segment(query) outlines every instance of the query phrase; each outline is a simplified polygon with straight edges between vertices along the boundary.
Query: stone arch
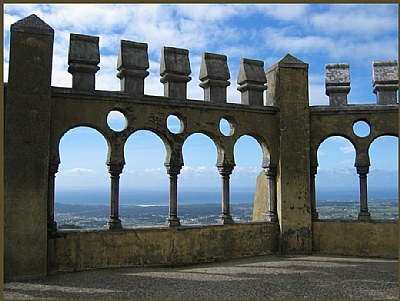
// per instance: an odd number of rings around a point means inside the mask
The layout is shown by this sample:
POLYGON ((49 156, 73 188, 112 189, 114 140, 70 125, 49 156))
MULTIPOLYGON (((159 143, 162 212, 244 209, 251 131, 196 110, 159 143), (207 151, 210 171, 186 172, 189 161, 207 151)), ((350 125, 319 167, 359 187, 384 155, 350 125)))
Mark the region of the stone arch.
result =
POLYGON ((344 135, 330 135, 322 140, 318 145, 316 157, 319 162, 319 170, 315 169, 316 178, 314 183, 315 187, 314 200, 313 216, 315 212, 314 209, 318 210, 318 214, 319 218, 338 218, 338 215, 333 216, 327 215, 318 201, 326 200, 353 200, 354 202, 352 209, 353 211, 346 216, 340 217, 340 219, 357 219, 359 204, 358 205, 359 186, 357 173, 354 166, 356 162, 357 154, 356 143, 344 135), (325 150, 321 148, 324 143, 328 143, 325 147, 334 148, 336 152, 324 153, 321 152, 325 150), (342 141, 345 141, 345 145, 339 145, 344 142, 340 142, 336 145, 329 145, 329 143, 335 143, 330 139, 338 138, 342 141), (321 161, 321 156, 327 156, 327 159, 321 161), (338 161, 343 159, 343 162, 338 161))

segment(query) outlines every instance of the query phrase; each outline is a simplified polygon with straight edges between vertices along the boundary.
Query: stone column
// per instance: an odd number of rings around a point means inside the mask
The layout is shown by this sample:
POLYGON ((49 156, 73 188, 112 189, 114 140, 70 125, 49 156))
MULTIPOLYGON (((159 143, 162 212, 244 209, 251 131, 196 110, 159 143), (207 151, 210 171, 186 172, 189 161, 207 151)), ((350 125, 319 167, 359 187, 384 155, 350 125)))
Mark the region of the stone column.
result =
POLYGON ((95 90, 95 73, 100 69, 97 65, 100 63, 99 44, 99 38, 97 37, 77 34, 70 34, 70 42, 68 58, 68 72, 72 74, 72 88, 78 90, 88 91, 90 92, 95 90))
POLYGON ((325 81, 326 91, 326 95, 329 96, 329 102, 330 106, 343 106, 347 105, 347 96, 350 91, 350 68, 348 63, 339 63, 335 64, 329 64, 325 65, 326 74, 325 81))
POLYGON ((296 253, 310 253, 312 249, 312 232, 310 190, 310 131, 308 85, 308 65, 287 53, 287 55, 272 66, 266 71, 267 79, 267 104, 279 108, 278 122, 280 139, 278 149, 279 153, 277 165, 277 211, 280 229, 280 250, 281 254, 296 253))
POLYGON ((222 178, 222 212, 220 217, 221 219, 221 223, 224 224, 233 224, 234 222, 231 215, 230 214, 230 176, 233 170, 234 166, 235 165, 229 164, 223 164, 225 165, 218 166, 218 169, 220 174, 222 178))
POLYGON ((177 182, 178 174, 179 174, 182 167, 182 165, 178 164, 179 165, 174 165, 166 164, 167 172, 169 174, 170 182, 170 186, 169 207, 169 215, 167 219, 167 225, 170 227, 176 227, 181 225, 180 220, 177 216, 177 182))
POLYGON ((268 194, 269 198, 268 203, 268 212, 266 218, 267 221, 272 222, 276 222, 278 221, 277 210, 276 187, 277 166, 275 165, 269 165, 266 169, 266 173, 268 181, 268 194))
POLYGON ((49 165, 49 173, 48 194, 48 203, 47 208, 48 212, 47 217, 47 228, 48 236, 50 237, 54 235, 57 231, 57 224, 55 221, 54 212, 55 190, 55 175, 58 171, 59 163, 61 162, 50 162, 49 165))
POLYGON ((35 15, 31 15, 11 25, 9 72, 4 111, 4 276, 6 281, 26 277, 46 276, 47 272, 47 214, 49 179, 49 167, 51 104, 51 82, 54 30, 35 15))
POLYGON ((317 165, 311 165, 310 172, 310 192, 311 204, 312 216, 312 220, 315 221, 319 219, 319 217, 316 206, 316 191, 315 178, 317 173, 318 163, 314 163, 317 165))
POLYGON ((119 183, 120 175, 124 167, 124 163, 113 163, 108 165, 109 172, 111 176, 111 189, 110 212, 110 217, 108 223, 110 230, 122 229, 121 221, 119 218, 119 183))
POLYGON ((359 173, 360 193, 360 210, 358 218, 361 221, 370 221, 371 219, 370 212, 369 214, 368 207, 367 185, 367 175, 369 171, 369 166, 356 166, 357 170, 358 175, 359 173))
POLYGON ((161 77, 160 81, 164 84, 164 96, 172 99, 185 100, 187 97, 187 83, 192 79, 189 76, 191 72, 189 57, 189 51, 185 49, 176 48, 170 47, 163 47, 162 51, 160 69, 160 73, 161 77))
POLYGON ((204 101, 215 103, 223 104, 227 102, 227 88, 230 84, 229 80, 230 78, 230 74, 227 63, 227 57, 224 55, 203 52, 199 78, 201 82, 200 87, 204 89, 204 101))
POLYGON ((120 88, 121 92, 129 93, 140 96, 144 95, 144 80, 150 73, 146 70, 149 68, 148 53, 148 45, 145 43, 140 43, 131 41, 121 40, 117 65, 117 69, 118 71, 117 76, 120 80, 120 88))
POLYGON ((398 76, 398 65, 397 60, 391 60, 389 61, 373 61, 373 91, 376 95, 378 105, 397 105, 398 76))
POLYGON ((263 61, 252 60, 243 58, 240 61, 240 67, 237 82, 240 86, 236 89, 241 92, 241 103, 247 105, 260 106, 264 106, 263 95, 266 88, 266 78, 264 70, 264 65, 263 61))

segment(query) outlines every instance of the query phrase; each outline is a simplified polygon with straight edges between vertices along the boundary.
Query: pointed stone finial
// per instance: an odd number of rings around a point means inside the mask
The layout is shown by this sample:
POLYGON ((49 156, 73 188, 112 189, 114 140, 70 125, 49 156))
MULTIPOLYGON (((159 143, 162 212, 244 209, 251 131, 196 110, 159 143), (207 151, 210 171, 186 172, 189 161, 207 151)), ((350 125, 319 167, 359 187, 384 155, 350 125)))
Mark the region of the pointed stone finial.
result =
POLYGON ((373 91, 376 95, 378 105, 395 105, 397 102, 398 78, 398 64, 397 60, 389 60, 385 61, 373 61, 373 91))
POLYGON ((241 93, 241 103, 247 105, 263 106, 263 93, 266 88, 266 76, 264 72, 264 62, 262 61, 247 59, 243 57, 240 61, 240 67, 237 82, 240 86, 237 88, 241 93))
POLYGON ((308 68, 308 64, 298 59, 290 54, 286 54, 284 57, 271 67, 268 70, 272 68, 276 65, 280 67, 299 68, 303 68, 307 69, 308 68))
POLYGON ((329 96, 329 100, 330 106, 343 106, 347 105, 347 96, 350 91, 350 67, 348 63, 339 63, 335 64, 329 64, 325 65, 326 74, 325 81, 326 91, 326 95, 329 96))
POLYGON ((164 84, 164 96, 175 99, 186 99, 187 95, 187 83, 192 79, 189 76, 191 72, 189 57, 189 51, 185 49, 169 47, 163 47, 162 50, 161 56, 160 73, 161 77, 160 81, 164 84))
POLYGON ((76 34, 70 34, 70 44, 68 58, 68 63, 69 65, 68 72, 72 74, 73 81, 72 85, 72 89, 91 91, 95 90, 95 73, 100 69, 97 65, 100 63, 99 44, 99 38, 92 36, 76 34))
POLYGON ((230 83, 228 80, 230 79, 230 74, 227 63, 227 56, 218 54, 203 52, 199 78, 201 81, 200 85, 204 90, 204 101, 216 103, 226 103, 227 99, 227 95, 226 90, 230 83))
POLYGON ((11 25, 11 30, 14 31, 26 32, 43 34, 54 35, 54 29, 52 28, 42 20, 34 14, 31 15, 14 23, 14 24, 11 25))
POLYGON ((132 41, 121 40, 117 65, 117 69, 118 71, 117 76, 120 80, 120 86, 122 92, 130 93, 138 95, 144 95, 144 79, 149 75, 149 71, 145 71, 149 68, 148 53, 148 45, 145 43, 140 43, 132 41))

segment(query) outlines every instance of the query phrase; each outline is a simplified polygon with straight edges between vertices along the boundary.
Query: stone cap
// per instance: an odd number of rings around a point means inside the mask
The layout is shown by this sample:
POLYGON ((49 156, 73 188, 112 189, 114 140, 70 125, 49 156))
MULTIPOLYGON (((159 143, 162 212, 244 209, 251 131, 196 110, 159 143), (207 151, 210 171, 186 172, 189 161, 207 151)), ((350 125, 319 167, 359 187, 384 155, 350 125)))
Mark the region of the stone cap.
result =
POLYGON ((202 82, 208 79, 213 80, 219 80, 226 81, 230 79, 230 74, 227 63, 227 57, 224 55, 217 54, 204 52, 202 56, 202 60, 200 70, 199 78, 202 82))
POLYGON ((326 64, 325 67, 325 78, 326 86, 349 86, 350 84, 350 67, 348 63, 337 63, 335 64, 326 64))
POLYGON ((388 60, 386 61, 373 61, 372 65, 373 69, 373 84, 397 84, 398 82, 398 64, 397 60, 388 60))
POLYGON ((146 70, 149 68, 148 53, 148 44, 136 42, 132 41, 122 40, 121 39, 120 44, 119 54, 117 64, 117 70, 125 69, 142 70, 146 70))
POLYGON ((77 34, 70 34, 70 44, 68 58, 68 64, 74 63, 92 65, 96 65, 100 62, 99 45, 99 37, 77 34))
POLYGON ((278 67, 296 68, 303 69, 308 69, 308 67, 309 65, 300 60, 288 53, 281 59, 277 62, 271 66, 266 70, 266 73, 268 73, 274 69, 275 69, 278 67))
POLYGON ((39 34, 48 35, 54 35, 54 29, 34 14, 31 14, 31 15, 25 18, 20 20, 10 26, 11 31, 26 32, 39 34))
POLYGON ((185 49, 170 47, 163 47, 161 55, 160 72, 161 77, 162 76, 167 73, 172 73, 172 74, 188 76, 191 72, 189 57, 189 50, 185 49))
POLYGON ((240 67, 237 82, 240 85, 246 83, 255 83, 263 85, 267 82, 265 73, 264 72, 264 62, 262 61, 249 59, 245 58, 241 58, 240 63, 240 67))

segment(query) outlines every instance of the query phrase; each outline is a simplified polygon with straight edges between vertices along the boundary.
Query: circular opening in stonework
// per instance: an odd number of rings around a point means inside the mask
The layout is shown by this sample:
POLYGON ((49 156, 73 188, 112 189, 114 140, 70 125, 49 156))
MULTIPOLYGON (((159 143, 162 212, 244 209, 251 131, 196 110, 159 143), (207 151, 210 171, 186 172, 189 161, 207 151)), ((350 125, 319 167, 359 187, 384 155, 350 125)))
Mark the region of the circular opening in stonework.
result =
POLYGON ((354 123, 353 128, 354 134, 361 138, 364 138, 370 135, 371 129, 370 125, 366 121, 362 121, 362 120, 354 123))
POLYGON ((234 132, 234 127, 232 122, 225 118, 221 118, 219 124, 219 128, 221 133, 225 136, 232 136, 234 132))
POLYGON ((184 124, 182 120, 182 119, 175 115, 172 115, 172 114, 168 116, 166 121, 168 130, 172 133, 174 134, 178 134, 183 132, 184 128, 184 124))
POLYGON ((116 132, 120 132, 127 128, 127 120, 125 116, 122 112, 115 110, 111 111, 110 111, 107 116, 107 124, 111 130, 115 131, 116 132))

